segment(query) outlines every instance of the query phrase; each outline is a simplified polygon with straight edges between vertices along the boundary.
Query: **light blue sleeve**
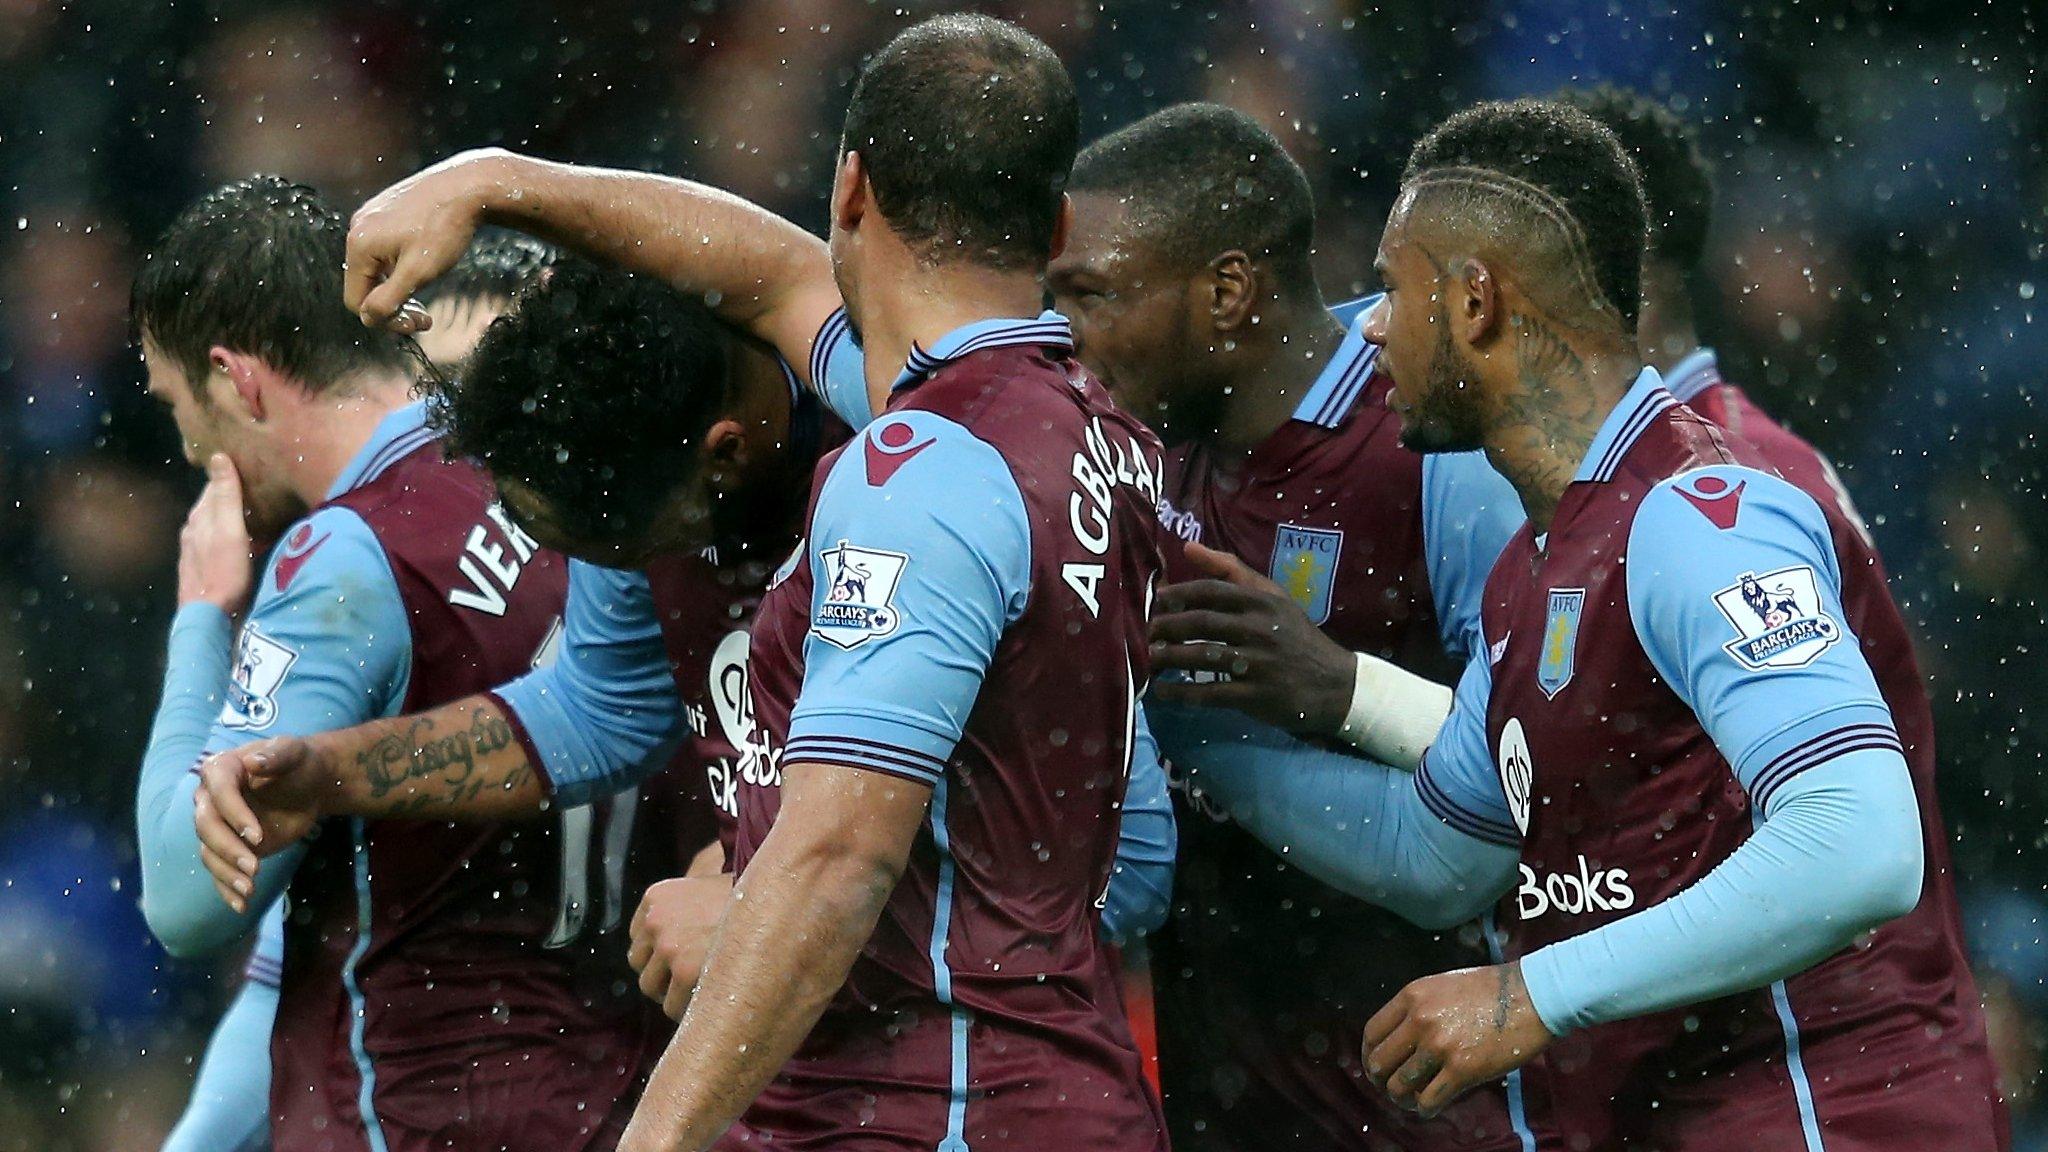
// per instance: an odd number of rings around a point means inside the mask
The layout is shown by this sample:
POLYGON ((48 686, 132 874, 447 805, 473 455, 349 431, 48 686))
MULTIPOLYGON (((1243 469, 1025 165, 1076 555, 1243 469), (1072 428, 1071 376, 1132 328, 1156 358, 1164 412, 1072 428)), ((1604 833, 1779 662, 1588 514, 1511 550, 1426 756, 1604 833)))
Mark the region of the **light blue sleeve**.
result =
POLYGON ((1138 715, 1132 764, 1122 809, 1117 855, 1101 911, 1101 922, 1106 936, 1120 944, 1155 931, 1164 923, 1170 910, 1177 838, 1167 776, 1143 708, 1138 715))
POLYGON ((1920 898, 1924 866, 1918 802, 1905 762, 1895 751, 1864 749, 1837 756, 1784 782, 1774 793, 1755 834, 1705 876, 1675 897, 1579 936, 1540 949, 1523 958, 1520 965, 1533 1007, 1553 1035, 1751 990, 1806 969, 1883 923, 1911 911, 1920 898))
POLYGON ((1337 321, 1348 329, 1355 324, 1358 318, 1382 301, 1385 297, 1384 293, 1376 293, 1367 296, 1346 301, 1330 306, 1330 313, 1337 321))
POLYGON ((258 1152, 269 1147, 270 1040, 279 996, 277 985, 247 980, 215 1029, 207 1047, 187 1108, 163 1146, 163 1152, 258 1152))
MULTIPOLYGON (((161 779, 166 762, 190 767, 203 755, 273 736, 314 734, 393 714, 402 702, 410 675, 411 633, 397 585, 380 545, 360 518, 348 509, 326 508, 305 521, 308 545, 292 551, 281 545, 263 571, 227 677, 224 706, 201 747, 193 747, 188 735, 173 731, 153 733, 145 776, 161 779)), ((246 914, 237 915, 219 899, 201 862, 191 814, 199 778, 188 770, 154 812, 140 813, 145 917, 172 955, 191 956, 214 952, 242 938, 283 889, 303 850, 296 847, 263 862, 246 914)), ((171 679, 183 679, 174 658, 171 679)))
POLYGON ((545 774, 557 803, 570 808, 635 784, 664 765, 684 732, 684 710, 667 659, 651 589, 645 573, 606 568, 572 559, 561 643, 554 660, 541 660, 534 671, 492 693, 515 718, 529 752, 545 774))
POLYGON ((1841 608, 1839 565, 1825 519, 1813 500, 1776 477, 1736 466, 1714 466, 1665 482, 1646 496, 1630 535, 1627 565, 1630 609, 1636 631, 1658 672, 1690 706, 1751 795, 1760 821, 1752 837, 1693 886, 1665 902, 1526 956, 1521 964, 1533 1005, 1554 1033, 1735 993, 1801 970, 1918 903, 1924 865, 1918 802, 1893 722, 1841 608))
POLYGON ((1508 481, 1492 468, 1483 452, 1424 455, 1422 516, 1425 558, 1433 603, 1445 651, 1460 659, 1467 659, 1484 647, 1480 637, 1480 614, 1486 582, 1502 550, 1526 520, 1517 494, 1508 481))
POLYGON ((1841 607, 1841 573, 1826 520, 1813 499, 1777 476, 1728 464, 1698 470, 1659 485, 1645 497, 1631 529, 1626 567, 1630 615, 1652 665, 1689 706, 1760 806, 1785 779, 1843 752, 1869 746, 1901 751, 1895 725, 1841 607))
POLYGON ((937 786, 962 732, 1003 632, 1024 611, 1030 587, 1031 535, 1021 493, 1003 457, 960 425, 927 411, 893 414, 881 430, 870 430, 842 454, 820 493, 807 545, 814 582, 813 623, 805 641, 805 680, 789 726, 784 762, 817 761, 863 767, 937 786), (877 447, 871 439, 903 426, 910 432, 895 448, 877 447))
POLYGON ((1483 912, 1514 884, 1519 850, 1469 835, 1439 818, 1424 802, 1416 777, 1359 755, 1315 747, 1233 710, 1170 705, 1147 703, 1165 754, 1187 774, 1191 786, 1286 861, 1339 890, 1387 908, 1421 926, 1434 929, 1457 925, 1483 912))
POLYGON ((1518 848, 1523 834, 1515 823, 1495 769, 1486 732, 1486 718, 1491 689, 1490 655, 1482 642, 1477 644, 1455 689, 1452 709, 1416 772, 1416 786, 1422 803, 1442 822, 1461 833, 1504 848, 1518 848))
POLYGON ((814 341, 809 366, 811 387, 829 409, 851 428, 860 430, 874 419, 865 376, 864 353, 856 342, 846 310, 842 307, 826 319, 814 341))

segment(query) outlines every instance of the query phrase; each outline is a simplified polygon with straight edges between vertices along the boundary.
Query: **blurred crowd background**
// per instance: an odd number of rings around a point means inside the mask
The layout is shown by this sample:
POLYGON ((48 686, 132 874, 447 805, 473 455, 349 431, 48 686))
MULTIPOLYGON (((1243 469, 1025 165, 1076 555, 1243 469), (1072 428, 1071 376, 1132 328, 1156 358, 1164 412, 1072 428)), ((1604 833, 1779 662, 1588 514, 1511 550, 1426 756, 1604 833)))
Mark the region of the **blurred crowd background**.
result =
MULTIPOLYGON (((233 982, 233 968, 170 963, 150 942, 137 908, 131 797, 161 670, 180 521, 197 485, 180 460, 168 419, 145 399, 125 311, 137 252, 192 197, 229 178, 274 171, 318 186, 345 209, 425 163, 482 143, 690 176, 730 188, 822 231, 840 108, 862 55, 938 5, 854 0, 493 0, 212 0, 0 0, 0 923, 0 1149, 151 1150, 182 1104, 192 1058, 233 982)), ((1730 377, 1833 457, 1878 536, 1919 641, 1939 720, 1945 804, 2008 1079, 2024 1116, 2037 1085, 2048 1004, 2048 800, 2042 715, 2048 704, 2048 501, 2044 501, 2044 250, 2048 170, 2036 6, 1999 0, 1683 0, 1653 12, 1631 0, 1128 0, 1030 0, 978 7, 1020 20, 1059 49, 1079 81, 1089 137, 1183 98, 1217 99, 1254 112, 1286 140, 1319 188, 1322 272, 1333 297, 1369 290, 1371 254, 1409 144, 1438 117, 1470 101, 1606 80, 1657 94, 1699 126, 1719 173, 1715 239, 1699 284, 1703 331, 1730 377)))

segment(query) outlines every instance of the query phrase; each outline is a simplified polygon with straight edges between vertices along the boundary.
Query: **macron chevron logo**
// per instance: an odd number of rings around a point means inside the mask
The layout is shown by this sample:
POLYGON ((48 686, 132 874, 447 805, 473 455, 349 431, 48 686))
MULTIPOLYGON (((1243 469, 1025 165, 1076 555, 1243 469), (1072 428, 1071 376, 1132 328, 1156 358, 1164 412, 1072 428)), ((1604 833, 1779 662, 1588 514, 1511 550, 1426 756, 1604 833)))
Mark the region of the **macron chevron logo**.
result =
POLYGON ((933 443, 936 438, 928 438, 921 442, 912 443, 915 433, 909 424, 899 421, 887 425, 863 440, 867 480, 871 487, 883 487, 905 465, 933 443))

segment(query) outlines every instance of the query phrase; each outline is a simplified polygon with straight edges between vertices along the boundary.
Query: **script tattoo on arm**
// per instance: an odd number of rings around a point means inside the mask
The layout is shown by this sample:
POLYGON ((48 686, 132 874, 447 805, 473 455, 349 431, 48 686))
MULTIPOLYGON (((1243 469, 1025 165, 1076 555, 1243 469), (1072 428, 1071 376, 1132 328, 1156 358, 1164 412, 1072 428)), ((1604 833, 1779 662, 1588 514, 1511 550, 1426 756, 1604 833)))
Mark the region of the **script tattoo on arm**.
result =
POLYGON ((546 794, 509 720, 493 701, 473 698, 421 714, 366 725, 347 758, 353 770, 340 777, 346 794, 342 807, 350 814, 367 817, 409 817, 454 820, 489 820, 536 815, 546 806, 546 794))

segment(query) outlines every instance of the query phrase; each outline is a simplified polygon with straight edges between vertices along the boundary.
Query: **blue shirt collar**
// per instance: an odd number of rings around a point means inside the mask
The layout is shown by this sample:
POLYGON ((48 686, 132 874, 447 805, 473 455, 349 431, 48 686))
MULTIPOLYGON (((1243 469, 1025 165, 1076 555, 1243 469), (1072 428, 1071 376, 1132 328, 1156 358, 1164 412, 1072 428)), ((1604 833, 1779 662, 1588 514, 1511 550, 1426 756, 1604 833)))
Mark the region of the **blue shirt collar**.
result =
POLYGON ((978 351, 1005 346, 1045 346, 1070 352, 1074 347, 1070 323, 1059 312, 1048 310, 1032 320, 1000 318, 977 321, 952 330, 943 336, 928 350, 913 342, 906 365, 892 385, 892 390, 912 386, 944 364, 978 351))
POLYGON ((1654 368, 1645 366, 1628 391, 1603 422, 1574 477, 1574 481, 1606 482, 1610 480, 1634 443, 1659 415, 1678 403, 1654 368))
POLYGON ((1666 380, 1667 388, 1680 403, 1688 403, 1702 392, 1720 381, 1716 354, 1712 348, 1700 347, 1672 366, 1666 380))
POLYGON ((398 459, 436 438, 436 433, 426 425, 426 406, 424 402, 414 402, 393 410, 378 423, 367 441, 340 473, 326 495, 326 499, 333 500, 373 480, 398 459))
POLYGON ((1369 304, 1355 316, 1338 348, 1315 381, 1303 396, 1293 415, 1293 419, 1327 429, 1336 427, 1342 422, 1367 386, 1380 348, 1366 341, 1362 335, 1365 319, 1372 309, 1369 304))

